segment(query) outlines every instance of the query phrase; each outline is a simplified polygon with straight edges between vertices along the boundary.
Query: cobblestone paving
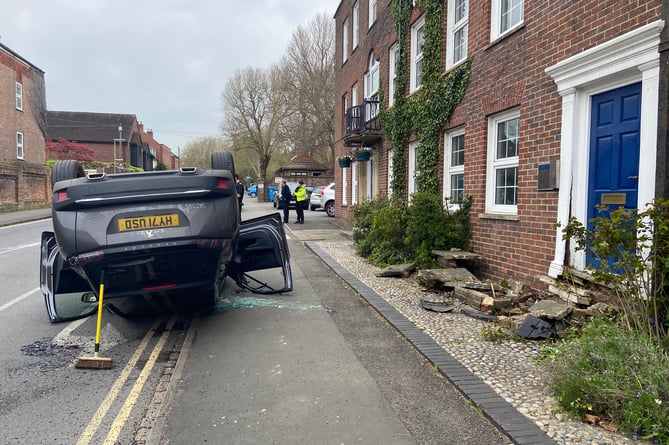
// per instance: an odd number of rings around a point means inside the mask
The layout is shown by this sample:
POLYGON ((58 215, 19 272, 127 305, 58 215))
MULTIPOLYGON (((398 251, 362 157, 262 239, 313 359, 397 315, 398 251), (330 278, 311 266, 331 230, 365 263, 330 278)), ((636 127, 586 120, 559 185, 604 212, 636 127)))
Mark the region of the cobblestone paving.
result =
POLYGON ((381 269, 370 264, 356 254, 351 241, 318 241, 316 245, 387 301, 416 326, 431 337, 452 356, 481 378, 502 397, 520 412, 529 418, 559 444, 615 445, 636 444, 646 444, 647 442, 633 441, 619 433, 615 433, 568 418, 566 414, 561 413, 548 387, 547 369, 536 360, 541 347, 541 342, 506 339, 498 342, 483 340, 480 330, 491 323, 474 319, 458 312, 438 313, 425 310, 420 306, 420 300, 440 301, 444 295, 424 290, 413 278, 384 278, 375 276, 381 269))

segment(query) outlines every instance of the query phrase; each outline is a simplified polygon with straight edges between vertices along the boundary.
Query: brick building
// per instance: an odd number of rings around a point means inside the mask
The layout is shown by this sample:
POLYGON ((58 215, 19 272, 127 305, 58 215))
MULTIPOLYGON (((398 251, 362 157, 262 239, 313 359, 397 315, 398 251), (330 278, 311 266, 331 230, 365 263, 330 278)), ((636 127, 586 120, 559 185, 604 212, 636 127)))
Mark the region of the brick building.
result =
MULTIPOLYGON (((595 216, 595 206, 600 203, 639 209, 655 197, 660 77, 660 37, 664 26, 661 0, 575 0, 570 2, 478 0, 449 0, 441 3, 441 64, 444 76, 470 62, 469 84, 462 99, 441 132, 439 180, 441 194, 453 205, 464 195, 472 195, 472 249, 484 257, 481 272, 491 278, 520 280, 540 289, 540 275, 559 277, 566 266, 582 271, 588 260, 583 253, 571 251, 554 224, 565 223, 571 215, 584 222, 595 216)), ((394 3, 374 0, 342 0, 336 12, 336 98, 335 138, 337 156, 361 146, 372 147, 370 161, 353 163, 350 168, 335 168, 337 216, 350 223, 350 206, 363 199, 390 193, 391 147, 378 120, 379 86, 383 89, 385 105, 392 106, 398 58, 405 58, 408 72, 405 94, 410 98, 420 90, 427 13, 415 6, 405 31, 406 51, 401 53, 392 13, 394 3)), ((413 131, 405 150, 407 196, 416 190, 420 137, 413 131)))
POLYGON ((38 207, 48 205, 48 195, 50 186, 49 169, 44 167, 45 151, 46 99, 45 93, 44 72, 24 58, 4 45, 0 44, 0 209, 10 209, 24 207, 38 207))
POLYGON ((102 113, 48 110, 47 139, 56 141, 60 138, 70 141, 74 141, 87 146, 95 151, 94 160, 101 162, 116 163, 118 172, 126 164, 149 171, 153 169, 154 158, 148 146, 142 142, 140 127, 137 117, 133 114, 102 113))
POLYGON ((178 156, 173 153, 169 147, 155 140, 153 130, 147 129, 145 132, 143 123, 139 122, 138 124, 140 136, 143 144, 150 154, 153 160, 153 169, 155 169, 161 164, 170 170, 174 170, 179 169, 180 165, 178 156))

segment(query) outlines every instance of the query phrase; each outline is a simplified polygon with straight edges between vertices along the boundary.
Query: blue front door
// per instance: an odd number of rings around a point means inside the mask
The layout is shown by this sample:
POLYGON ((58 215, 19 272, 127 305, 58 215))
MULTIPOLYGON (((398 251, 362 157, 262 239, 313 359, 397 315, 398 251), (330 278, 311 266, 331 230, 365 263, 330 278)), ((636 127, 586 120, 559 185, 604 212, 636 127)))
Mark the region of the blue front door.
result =
MULTIPOLYGON (((605 205, 611 208, 624 207, 628 209, 636 209, 638 205, 638 185, 640 141, 641 95, 641 82, 603 93, 592 97, 591 113, 588 192, 588 227, 591 228, 591 219, 602 215, 597 206, 605 205)), ((588 257, 587 264, 593 266, 593 259, 588 257)))

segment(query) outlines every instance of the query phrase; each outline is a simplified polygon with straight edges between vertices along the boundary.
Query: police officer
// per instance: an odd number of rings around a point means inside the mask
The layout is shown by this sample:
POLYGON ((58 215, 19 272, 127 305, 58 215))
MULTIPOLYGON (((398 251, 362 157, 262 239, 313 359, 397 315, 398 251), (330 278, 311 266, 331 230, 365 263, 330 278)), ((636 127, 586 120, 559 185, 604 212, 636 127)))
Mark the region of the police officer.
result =
POLYGON ((297 219, 296 224, 304 224, 304 209, 306 202, 307 192, 303 182, 299 180, 298 186, 295 190, 296 206, 297 219))

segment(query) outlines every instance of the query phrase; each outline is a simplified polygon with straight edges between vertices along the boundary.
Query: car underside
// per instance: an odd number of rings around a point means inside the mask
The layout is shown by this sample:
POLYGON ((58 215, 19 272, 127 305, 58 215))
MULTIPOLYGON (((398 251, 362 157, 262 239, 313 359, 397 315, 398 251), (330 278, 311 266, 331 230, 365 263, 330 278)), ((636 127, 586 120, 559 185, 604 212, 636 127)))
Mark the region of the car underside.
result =
POLYGON ((84 175, 78 161, 60 161, 54 164, 52 210, 54 231, 42 233, 40 285, 51 322, 75 319, 93 313, 103 284, 105 299, 138 298, 152 299, 175 298, 185 306, 199 307, 214 304, 219 297, 226 277, 230 276, 239 286, 253 292, 266 294, 292 291, 292 280, 287 243, 279 213, 241 222, 234 186, 234 164, 230 153, 213 153, 211 170, 194 168, 156 172, 84 175))

